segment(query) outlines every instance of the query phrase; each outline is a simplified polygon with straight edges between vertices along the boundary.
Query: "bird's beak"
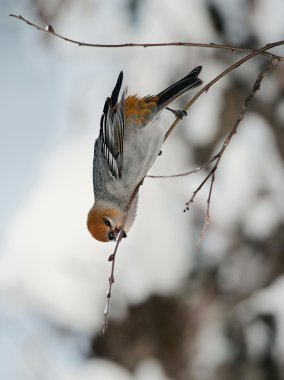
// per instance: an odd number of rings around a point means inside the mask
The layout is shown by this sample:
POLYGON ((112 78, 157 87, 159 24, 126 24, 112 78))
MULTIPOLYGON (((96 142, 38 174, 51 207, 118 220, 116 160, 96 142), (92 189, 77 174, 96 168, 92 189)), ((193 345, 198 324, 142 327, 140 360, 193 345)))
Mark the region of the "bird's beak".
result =
MULTIPOLYGON (((113 231, 109 232, 112 234, 113 238, 113 240, 117 241, 116 240, 121 230, 121 228, 116 227, 113 231)), ((127 236, 126 232, 124 231, 123 230, 122 238, 126 238, 127 236)))

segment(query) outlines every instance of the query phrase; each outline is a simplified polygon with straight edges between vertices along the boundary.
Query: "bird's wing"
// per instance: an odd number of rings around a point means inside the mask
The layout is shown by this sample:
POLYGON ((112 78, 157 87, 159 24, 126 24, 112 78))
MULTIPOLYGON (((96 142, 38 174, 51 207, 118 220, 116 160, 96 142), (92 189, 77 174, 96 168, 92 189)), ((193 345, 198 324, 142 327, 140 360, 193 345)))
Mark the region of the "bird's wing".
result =
POLYGON ((125 119, 125 100, 126 90, 123 92, 122 97, 118 104, 118 100, 123 78, 123 72, 120 72, 117 82, 110 98, 107 98, 105 103, 100 125, 100 131, 99 138, 101 141, 101 150, 107 162, 110 171, 115 178, 121 177, 122 162, 125 119))

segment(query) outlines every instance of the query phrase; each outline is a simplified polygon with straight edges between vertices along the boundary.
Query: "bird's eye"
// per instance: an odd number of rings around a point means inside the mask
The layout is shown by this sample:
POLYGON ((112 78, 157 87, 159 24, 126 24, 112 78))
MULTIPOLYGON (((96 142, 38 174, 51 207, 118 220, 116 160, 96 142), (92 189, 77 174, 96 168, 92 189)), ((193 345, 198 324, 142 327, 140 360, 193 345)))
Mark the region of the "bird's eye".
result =
POLYGON ((105 221, 104 221, 107 226, 110 227, 111 227, 111 225, 110 221, 106 219, 105 221))
POLYGON ((108 239, 109 241, 113 241, 114 240, 115 242, 116 238, 116 237, 113 231, 110 231, 108 234, 108 239))

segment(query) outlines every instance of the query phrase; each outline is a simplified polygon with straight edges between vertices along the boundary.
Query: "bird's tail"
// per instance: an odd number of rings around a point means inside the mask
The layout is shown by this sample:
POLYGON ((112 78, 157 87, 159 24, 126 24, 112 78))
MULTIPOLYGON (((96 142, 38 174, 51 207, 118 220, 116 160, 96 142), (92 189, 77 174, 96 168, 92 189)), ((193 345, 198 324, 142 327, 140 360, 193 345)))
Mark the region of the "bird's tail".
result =
POLYGON ((167 106, 172 101, 191 89, 196 87, 202 84, 202 80, 198 78, 199 73, 201 72, 202 66, 198 66, 191 71, 186 76, 157 95, 158 99, 157 104, 159 110, 160 110, 167 106))

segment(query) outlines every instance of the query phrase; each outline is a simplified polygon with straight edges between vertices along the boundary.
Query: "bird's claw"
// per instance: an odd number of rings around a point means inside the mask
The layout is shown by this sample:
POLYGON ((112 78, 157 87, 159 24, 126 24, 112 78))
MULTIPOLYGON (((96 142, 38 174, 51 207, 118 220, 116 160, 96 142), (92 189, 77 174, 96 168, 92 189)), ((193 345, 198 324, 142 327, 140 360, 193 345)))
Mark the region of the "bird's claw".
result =
POLYGON ((166 107, 166 109, 173 113, 177 118, 182 119, 183 119, 183 117, 187 116, 187 112, 184 110, 175 110, 168 107, 166 107))

